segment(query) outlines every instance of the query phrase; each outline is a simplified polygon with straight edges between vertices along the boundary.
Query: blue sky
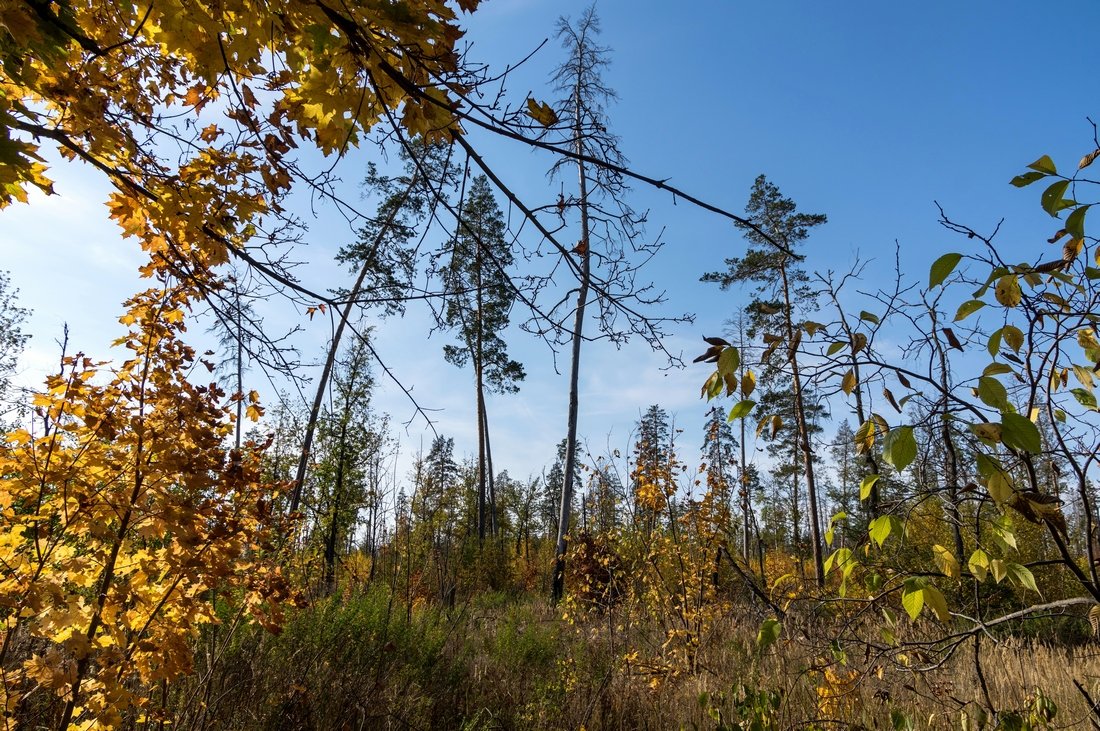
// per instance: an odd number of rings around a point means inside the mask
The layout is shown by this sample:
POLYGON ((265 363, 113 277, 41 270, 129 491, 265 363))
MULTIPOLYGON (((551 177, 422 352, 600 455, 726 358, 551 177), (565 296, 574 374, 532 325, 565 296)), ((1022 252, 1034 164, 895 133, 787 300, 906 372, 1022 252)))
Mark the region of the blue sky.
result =
MULTIPOLYGON (((1100 6, 1094 2, 1037 3, 721 2, 670 3, 603 1, 597 5, 613 60, 605 78, 621 97, 610 116, 633 167, 737 213, 743 209, 753 179, 763 172, 805 210, 830 216, 806 244, 807 268, 846 271, 857 254, 869 259, 867 290, 889 283, 896 240, 904 274, 922 282, 937 255, 968 245, 937 225, 936 200, 956 219, 983 231, 1006 219, 1000 241, 1013 258, 1032 261, 1044 255, 1050 224, 1038 207, 1038 190, 1012 188, 1007 181, 1042 153, 1070 165, 1091 148, 1092 130, 1085 117, 1099 119, 1100 49, 1084 33, 1100 22, 1100 6)), ((64 165, 54 170, 61 196, 0 212, 0 268, 10 269, 24 304, 35 311, 21 381, 34 384, 55 362, 62 321, 71 323, 74 348, 106 357, 122 299, 142 285, 134 272, 141 259, 134 241, 121 241, 102 204, 109 188, 89 169, 64 165)), ((619 350, 602 342, 584 348, 580 429, 595 451, 628 447, 629 428, 647 405, 660 402, 686 430, 682 451, 694 458, 705 406, 697 397, 706 369, 660 370, 665 360, 638 343, 619 350)), ((667 346, 691 359, 705 334, 715 334, 745 300, 697 280, 744 248, 729 222, 639 185, 632 200, 636 208, 650 208, 650 231, 665 229, 666 247, 647 271, 670 300, 661 314, 696 313, 695 324, 676 328, 667 346)), ((565 429, 566 382, 544 347, 517 332, 512 354, 524 362, 530 376, 518 395, 491 400, 495 465, 519 477, 538 472, 551 461, 565 429)), ((548 75, 561 56, 552 32, 558 15, 578 16, 587 3, 540 0, 489 0, 469 21, 470 57, 501 68, 522 58, 548 37, 547 45, 507 81, 510 99, 549 98, 548 75)), ((436 409, 438 431, 455 437, 459 453, 475 450, 472 375, 442 362, 441 351, 448 338, 437 335, 424 347, 427 318, 412 309, 406 317, 377 328, 377 349, 425 407, 436 409)), ((547 159, 516 144, 473 135, 496 169, 527 199, 542 204, 555 198, 559 184, 547 182, 547 159)), ((353 234, 323 207, 311 224, 301 277, 318 290, 347 283, 348 274, 330 263, 336 248, 353 234)), ((299 340, 305 361, 317 360, 328 333, 327 325, 283 307, 270 316, 287 325, 301 320, 308 329, 299 340)), ((413 410, 395 388, 383 386, 375 402, 401 423, 413 410)), ((373 150, 364 147, 340 166, 351 195, 373 150)), ((423 425, 417 421, 402 435, 405 462, 420 443, 423 425)))

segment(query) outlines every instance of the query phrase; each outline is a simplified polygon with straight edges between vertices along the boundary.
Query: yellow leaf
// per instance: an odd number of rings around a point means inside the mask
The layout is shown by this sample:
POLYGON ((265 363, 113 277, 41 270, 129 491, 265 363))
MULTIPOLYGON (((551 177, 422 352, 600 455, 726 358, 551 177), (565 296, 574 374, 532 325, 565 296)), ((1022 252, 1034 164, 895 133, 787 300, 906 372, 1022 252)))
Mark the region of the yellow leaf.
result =
POLYGON ((994 469, 987 483, 987 487, 990 495, 998 505, 1011 501, 1015 494, 1015 489, 1007 475, 1002 470, 994 469))
POLYGON ((866 347, 867 341, 867 337, 862 333, 857 332, 852 335, 852 349, 853 355, 858 353, 866 347))
POLYGON ((748 398, 755 389, 756 380, 755 375, 752 370, 746 370, 746 371, 741 380, 741 392, 743 398, 748 398))
POLYGON ((552 127, 559 121, 557 115, 551 106, 543 102, 539 102, 534 99, 529 97, 527 100, 527 114, 544 127, 552 127))
POLYGON ((843 378, 841 386, 846 395, 851 395, 851 394, 857 385, 857 381, 854 370, 850 369, 843 378))
POLYGON ((1022 294, 1017 275, 1005 275, 998 279, 995 288, 995 296, 998 302, 1004 306, 1009 308, 1013 308, 1019 305, 1022 299, 1022 294))
POLYGON ((941 545, 937 544, 933 546, 933 553, 937 565, 942 572, 950 578, 956 579, 961 576, 961 572, 959 562, 953 554, 941 545))

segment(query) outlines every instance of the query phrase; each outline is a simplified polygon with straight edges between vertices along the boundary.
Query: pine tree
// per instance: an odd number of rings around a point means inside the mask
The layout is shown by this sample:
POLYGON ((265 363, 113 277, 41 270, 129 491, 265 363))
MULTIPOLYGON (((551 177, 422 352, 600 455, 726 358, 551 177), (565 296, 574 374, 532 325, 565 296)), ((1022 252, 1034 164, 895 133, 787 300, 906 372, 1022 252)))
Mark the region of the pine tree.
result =
POLYGON ((650 405, 636 424, 637 435, 634 447, 634 468, 632 485, 634 517, 635 524, 648 534, 657 527, 657 517, 660 510, 668 506, 668 502, 675 493, 673 466, 674 459, 668 413, 658 405, 650 405))
POLYGON ((525 375, 522 365, 508 356, 506 344, 501 336, 509 322, 510 311, 517 296, 506 270, 513 263, 513 255, 506 239, 506 226, 487 179, 484 175, 476 177, 463 204, 459 231, 441 255, 448 262, 440 271, 448 297, 441 321, 446 327, 457 330, 461 344, 444 346, 445 359, 460 367, 472 362, 474 370, 479 431, 477 527, 479 540, 483 540, 488 532, 497 533, 498 514, 492 480, 487 411, 485 401, 486 391, 500 393, 516 392, 525 375))
MULTIPOLYGON (((764 360, 780 351, 785 355, 774 367, 788 378, 801 473, 805 480, 810 517, 810 530, 816 578, 819 587, 825 586, 817 489, 811 440, 811 400, 806 392, 798 354, 802 330, 796 310, 812 306, 813 297, 806 284, 809 278, 797 265, 799 257, 792 252, 808 237, 810 229, 825 223, 827 219, 823 214, 798 213, 795 201, 782 196, 778 188, 762 175, 755 180, 746 209, 748 224, 738 223, 750 245, 744 257, 726 259, 727 271, 706 273, 701 280, 717 283, 724 289, 747 282, 756 282, 756 299, 750 306, 750 313, 756 316, 768 345, 764 360)), ((798 500, 794 499, 791 507, 798 510, 798 500)), ((791 467, 796 480, 798 468, 791 467)), ((780 390, 772 398, 778 402, 780 390)), ((762 381, 770 374, 765 370, 762 381)))

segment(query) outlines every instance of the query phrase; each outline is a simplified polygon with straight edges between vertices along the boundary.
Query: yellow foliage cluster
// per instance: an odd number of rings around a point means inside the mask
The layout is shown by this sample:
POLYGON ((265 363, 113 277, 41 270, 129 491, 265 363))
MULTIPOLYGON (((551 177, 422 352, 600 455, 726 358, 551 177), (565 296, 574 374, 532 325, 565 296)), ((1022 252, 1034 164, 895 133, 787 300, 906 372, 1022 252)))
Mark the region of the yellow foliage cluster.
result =
MULTIPOLYGON (((53 192, 39 146, 44 139, 55 143, 63 156, 91 164, 110 178, 117 189, 109 203, 112 217, 151 254, 151 270, 162 270, 168 261, 204 276, 208 267, 226 261, 230 250, 255 235, 265 215, 282 212, 279 203, 301 172, 289 154, 304 141, 327 155, 344 151, 379 122, 401 127, 410 135, 441 139, 458 129, 455 113, 463 87, 455 45, 461 36, 455 10, 444 0, 397 2, 291 0, 273 5, 255 0, 169 0, 152 3, 111 3, 92 0, 45 4, 0 0, 0 208, 27 199, 27 186, 53 192)), ((458 0, 459 10, 473 11, 480 0, 458 0)))
POLYGON ((138 715, 157 712, 149 688, 191 670, 192 639, 203 625, 217 622, 214 595, 224 591, 249 615, 268 626, 278 623, 278 604, 289 593, 278 568, 271 563, 275 491, 259 482, 259 450, 254 444, 239 452, 226 450, 223 443, 232 426, 225 396, 215 385, 196 386, 186 379, 196 355, 177 338, 183 323, 167 314, 187 308, 184 291, 168 287, 141 292, 128 303, 129 334, 121 340, 131 357, 111 372, 81 355, 65 358, 63 369, 34 400, 40 426, 7 434, 0 453, 0 601, 3 728, 18 728, 25 703, 43 704, 42 694, 55 694, 63 706, 57 727, 110 728, 138 715))

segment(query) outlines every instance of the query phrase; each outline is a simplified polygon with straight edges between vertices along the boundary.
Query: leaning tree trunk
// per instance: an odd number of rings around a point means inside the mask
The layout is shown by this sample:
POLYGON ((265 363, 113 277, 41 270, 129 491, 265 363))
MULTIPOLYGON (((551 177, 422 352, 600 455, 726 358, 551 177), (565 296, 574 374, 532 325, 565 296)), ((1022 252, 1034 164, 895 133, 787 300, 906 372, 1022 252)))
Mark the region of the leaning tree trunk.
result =
POLYGON ((819 588, 823 588, 825 583, 816 487, 813 458, 809 437, 801 379, 797 355, 797 345, 792 317, 790 292, 785 260, 780 268, 785 304, 785 320, 789 352, 788 357, 792 373, 792 385, 800 451, 803 455, 808 500, 810 512, 810 526, 816 581, 819 588))
POLYGON ((482 428, 484 433, 486 473, 488 492, 488 507, 490 518, 490 532, 494 537, 499 535, 500 531, 498 510, 496 497, 494 473, 487 407, 483 407, 482 421, 482 428))
POLYGON ((397 214, 418 182, 418 175, 414 173, 400 201, 393 206, 372 244, 370 252, 365 256, 363 265, 355 282, 340 316, 318 384, 305 432, 289 506, 289 513, 296 512, 300 504, 302 492, 311 454, 312 443, 318 418, 343 333, 355 301, 359 294, 370 268, 372 259, 392 225, 397 214))

